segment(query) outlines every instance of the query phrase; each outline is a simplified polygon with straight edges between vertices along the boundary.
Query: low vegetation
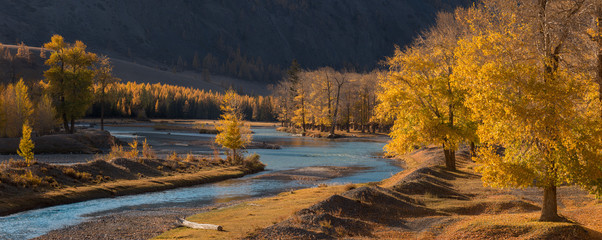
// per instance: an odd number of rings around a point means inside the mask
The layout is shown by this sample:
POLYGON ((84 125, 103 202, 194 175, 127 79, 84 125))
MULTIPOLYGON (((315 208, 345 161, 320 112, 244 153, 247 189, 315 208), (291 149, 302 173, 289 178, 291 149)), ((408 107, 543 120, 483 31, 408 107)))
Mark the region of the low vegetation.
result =
POLYGON ((156 158, 156 154, 145 140, 140 153, 137 140, 129 144, 129 149, 125 149, 121 146, 113 146, 111 153, 87 163, 67 166, 42 163, 34 161, 12 160, 0 163, 0 216, 19 211, 51 205, 86 200, 94 198, 162 190, 237 177, 247 174, 263 170, 265 165, 259 161, 259 155, 253 155, 238 163, 217 158, 208 158, 191 155, 181 158, 176 155, 166 160, 156 158), (112 190, 105 192, 105 185, 111 186, 112 190), (69 194, 58 197, 65 193, 69 190, 69 194))
POLYGON ((241 239, 247 237, 252 237, 258 235, 264 228, 284 220, 296 212, 302 209, 310 206, 334 194, 338 194, 346 190, 344 185, 334 185, 291 191, 282 193, 276 196, 243 203, 232 206, 195 215, 187 218, 187 220, 195 222, 217 224, 222 225, 225 231, 219 231, 195 230, 182 227, 165 233, 155 238, 156 239, 241 239))

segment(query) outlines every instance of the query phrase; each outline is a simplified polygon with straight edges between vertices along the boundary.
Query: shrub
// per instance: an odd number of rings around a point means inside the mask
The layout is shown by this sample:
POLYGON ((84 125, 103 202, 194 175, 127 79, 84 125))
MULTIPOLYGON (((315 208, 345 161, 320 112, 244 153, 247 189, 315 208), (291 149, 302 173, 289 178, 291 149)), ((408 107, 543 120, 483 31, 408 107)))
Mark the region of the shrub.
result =
POLYGON ((146 137, 145 139, 142 146, 142 154, 144 158, 148 158, 153 159, 151 158, 156 158, 156 154, 152 148, 152 147, 148 145, 146 137))
POLYGON ((72 177, 72 178, 81 180, 86 181, 92 178, 92 176, 90 173, 84 172, 79 172, 72 168, 65 168, 61 171, 66 175, 72 177))
POLYGON ((56 111, 52 103, 52 99, 47 95, 43 95, 39 101, 36 106, 36 110, 34 112, 34 117, 35 119, 34 124, 34 128, 37 132, 39 134, 43 135, 50 134, 56 126, 58 122, 56 117, 56 111))
POLYGON ((128 156, 128 155, 124 150, 122 146, 117 145, 113 145, 112 147, 111 145, 111 149, 110 153, 105 156, 105 160, 111 160, 115 158, 123 158, 128 156))
POLYGON ((184 161, 189 162, 193 162, 197 160, 194 156, 195 155, 193 155, 189 153, 184 160, 184 161))
POLYGON ((12 168, 22 168, 27 167, 27 163, 24 161, 20 160, 16 160, 12 158, 7 161, 5 161, 1 164, 0 165, 0 169, 5 170, 12 168))
POLYGON ((220 152, 218 148, 214 145, 212 144, 211 146, 213 150, 213 161, 218 162, 222 161, 221 157, 220 156, 220 152))
POLYGON ((35 187, 39 185, 42 181, 42 180, 39 176, 35 175, 29 170, 28 170, 24 173, 26 174, 21 174, 14 177, 13 182, 23 187, 28 187, 30 186, 35 187))
POLYGON ((264 164, 260 161, 260 157, 258 154, 254 153, 246 158, 243 162, 243 166, 248 169, 255 170, 262 170, 265 168, 265 164, 264 164))
POLYGON ((45 183, 54 188, 57 188, 61 185, 51 176, 45 176, 43 180, 44 180, 45 183))
POLYGON ((131 149, 128 153, 130 159, 137 159, 139 155, 138 144, 138 143, 137 139, 134 139, 131 143, 127 144, 129 145, 131 149))
POLYGON ((172 153, 172 154, 168 156, 168 160, 176 161, 180 161, 181 159, 175 151, 173 152, 172 153))

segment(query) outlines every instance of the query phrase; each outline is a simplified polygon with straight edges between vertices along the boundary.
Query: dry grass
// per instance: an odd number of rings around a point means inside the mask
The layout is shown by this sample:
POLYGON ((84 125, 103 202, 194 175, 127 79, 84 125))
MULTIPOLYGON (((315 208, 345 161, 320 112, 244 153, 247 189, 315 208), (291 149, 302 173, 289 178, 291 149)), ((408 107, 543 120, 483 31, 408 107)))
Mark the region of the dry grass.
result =
POLYGON ((72 168, 64 168, 62 171, 64 174, 73 178, 86 181, 92 178, 92 176, 90 173, 77 171, 72 168))
POLYGON ((195 173, 181 174, 170 176, 147 178, 132 180, 125 180, 106 182, 98 184, 73 187, 67 187, 43 193, 37 194, 4 198, 0 198, 0 214, 7 214, 24 210, 67 203, 70 203, 92 199, 134 194, 164 190, 218 181, 243 176, 246 172, 240 167, 214 167, 216 168, 205 169, 195 173))
POLYGON ((239 239, 257 234, 257 229, 262 229, 284 219, 300 209, 308 207, 321 200, 344 191, 345 186, 340 185, 325 187, 304 189, 295 191, 294 194, 287 192, 282 193, 274 197, 260 199, 230 207, 199 214, 187 218, 187 220, 195 222, 217 224, 223 226, 225 231, 198 230, 181 227, 174 229, 155 238, 158 239, 239 239))
POLYGON ((435 160, 443 155, 435 148, 427 148, 407 156, 410 161, 407 165, 430 168, 426 169, 408 169, 378 184, 393 191, 397 191, 398 199, 407 199, 407 206, 399 212, 403 204, 389 201, 383 194, 383 199, 367 197, 365 204, 361 197, 341 202, 331 201, 333 211, 322 211, 314 206, 307 209, 314 209, 314 213, 297 214, 301 208, 306 208, 321 199, 325 199, 336 193, 331 190, 338 187, 340 191, 358 191, 361 186, 346 185, 338 186, 319 185, 315 188, 287 192, 275 197, 253 201, 251 205, 242 204, 234 207, 208 212, 193 216, 188 220, 223 225, 226 232, 207 231, 179 228, 160 235, 158 239, 238 239, 246 237, 286 236, 287 227, 300 228, 323 233, 334 238, 354 236, 354 239, 549 239, 602 239, 602 203, 572 185, 559 188, 559 212, 573 222, 553 223, 537 221, 540 213, 541 193, 538 189, 515 190, 484 187, 479 177, 474 171, 473 163, 463 155, 459 155, 459 170, 451 172, 439 167, 431 167, 442 163, 435 160), (325 213, 350 221, 370 222, 372 227, 360 230, 368 232, 358 238, 357 229, 343 227, 340 223, 327 220, 318 220, 316 229, 311 230, 304 219, 319 216, 325 213), (412 183, 423 182, 414 186, 426 186, 425 191, 412 191, 402 192, 400 185, 408 184, 407 179, 412 179, 412 183), (374 209, 375 213, 365 211, 362 207, 374 209), (258 234, 258 229, 264 229, 268 229, 258 234), (363 203, 354 205, 355 201, 363 203))
POLYGON ((146 137, 145 139, 142 146, 142 153, 143 157, 148 159, 152 159, 157 157, 156 153, 152 148, 147 142, 147 141, 146 137))

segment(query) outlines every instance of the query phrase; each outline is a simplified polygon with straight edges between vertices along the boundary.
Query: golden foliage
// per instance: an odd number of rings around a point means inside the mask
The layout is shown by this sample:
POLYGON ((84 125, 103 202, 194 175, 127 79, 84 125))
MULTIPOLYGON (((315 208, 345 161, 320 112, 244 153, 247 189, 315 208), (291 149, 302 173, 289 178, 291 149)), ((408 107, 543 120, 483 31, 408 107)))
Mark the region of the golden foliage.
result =
POLYGON ((456 69, 457 59, 454 54, 460 30, 455 28, 455 19, 448 14, 440 14, 436 26, 427 32, 412 45, 404 50, 396 48, 394 56, 387 59, 387 65, 390 71, 385 75, 381 76, 378 96, 380 103, 377 108, 377 115, 382 118, 395 120, 391 134, 392 140, 386 145, 385 150, 392 155, 400 155, 413 151, 415 147, 435 144, 443 147, 447 150, 455 151, 462 142, 477 141, 474 133, 476 124, 471 118, 469 109, 465 107, 464 102, 466 91, 454 77, 456 69))
POLYGON ((238 162, 241 158, 237 150, 241 149, 251 142, 252 137, 251 132, 248 126, 244 124, 240 110, 240 103, 238 100, 238 95, 232 90, 228 90, 224 96, 222 104, 220 108, 223 113, 220 120, 216 126, 216 128, 220 133, 216 135, 215 142, 220 145, 231 150, 231 153, 228 154, 231 160, 238 162))
POLYGON ((22 157, 26 163, 27 167, 32 166, 30 165, 34 163, 34 154, 33 150, 34 148, 34 144, 31 138, 32 128, 30 127, 28 122, 27 121, 23 124, 22 131, 22 136, 20 141, 19 148, 17 151, 18 155, 22 157))
POLYGON ((484 182, 497 187, 557 186, 564 183, 572 183, 580 185, 594 193, 602 196, 602 120, 598 86, 589 75, 554 60, 559 53, 549 52, 539 55, 538 50, 543 48, 534 42, 531 33, 537 26, 526 18, 521 19, 517 13, 509 12, 502 13, 491 8, 473 9, 465 19, 473 33, 460 40, 456 53, 459 59, 456 73, 459 80, 469 93, 465 103, 474 113, 474 117, 481 122, 477 132, 483 145, 476 160, 479 165, 476 170, 482 173, 484 182))
MULTIPOLYGON (((106 86, 106 99, 115 99, 112 101, 108 101, 107 112, 112 112, 117 113, 121 117, 135 117, 138 112, 143 111, 148 117, 155 118, 185 118, 218 119, 220 115, 220 107, 224 94, 187 87, 177 86, 158 83, 156 84, 147 84, 130 82, 122 83, 118 83, 106 86)), ((273 121, 273 102, 272 97, 257 96, 253 97, 246 95, 237 95, 241 110, 247 119, 261 121, 273 121)), ((95 87, 97 95, 101 95, 101 89, 98 84, 95 87)))
MULTIPOLYGON (((84 116, 86 111, 92 102, 93 96, 92 90, 94 72, 92 67, 97 61, 97 55, 86 51, 87 46, 82 41, 77 41, 72 44, 66 43, 61 35, 53 35, 50 42, 44 44, 44 47, 52 51, 45 63, 50 68, 43 73, 49 86, 47 90, 57 101, 57 112, 62 116, 65 127, 75 119, 84 116)), ((73 124, 66 131, 73 133, 74 129, 73 124)))
POLYGON ((130 143, 128 143, 131 149, 128 153, 130 159, 138 159, 139 153, 138 147, 138 143, 137 139, 135 139, 130 143))
POLYGON ((9 137, 18 137, 21 133, 23 124, 27 121, 32 122, 33 106, 28 94, 28 88, 22 79, 15 84, 10 84, 1 92, 0 96, 2 104, 0 106, 0 136, 9 137))
POLYGON ((146 158, 151 159, 156 158, 156 154, 154 150, 152 148, 147 142, 147 141, 146 137, 145 139, 142 146, 142 154, 144 158, 146 158))

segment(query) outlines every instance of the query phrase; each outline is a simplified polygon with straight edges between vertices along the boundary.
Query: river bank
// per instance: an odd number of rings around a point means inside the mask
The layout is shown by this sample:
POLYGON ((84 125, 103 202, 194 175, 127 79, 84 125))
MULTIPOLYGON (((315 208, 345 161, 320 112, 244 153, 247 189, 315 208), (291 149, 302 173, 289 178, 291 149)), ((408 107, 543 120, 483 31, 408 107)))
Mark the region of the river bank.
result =
POLYGON ((264 204, 255 201, 244 203, 227 208, 191 216, 187 220, 223 225, 225 232, 176 228, 160 235, 155 239, 193 239, 214 237, 233 239, 310 239, 367 238, 382 239, 401 238, 424 239, 480 239, 503 238, 532 239, 602 239, 602 204, 590 195, 574 186, 559 187, 559 212, 572 221, 559 223, 538 222, 542 194, 538 189, 506 190, 484 187, 466 149, 458 152, 459 171, 448 171, 441 167, 443 156, 439 148, 427 148, 408 155, 406 165, 412 167, 377 184, 359 185, 351 189, 341 189, 330 194, 319 195, 318 192, 329 192, 319 188, 303 189, 310 194, 301 195, 301 190, 261 200, 264 204), (281 215, 272 218, 266 203, 279 201, 277 208, 281 215), (308 195, 316 196, 311 204, 300 205, 296 203, 300 197, 308 195), (246 214, 240 214, 235 218, 226 217, 241 211, 246 214), (236 224, 244 221, 245 226, 236 224), (288 199, 287 195, 296 195, 288 199))
POLYGON ((365 139, 388 138, 388 134, 384 133, 376 133, 364 132, 357 130, 351 130, 348 132, 346 131, 336 130, 334 135, 331 135, 328 131, 324 132, 316 130, 309 129, 303 134, 301 129, 297 128, 287 127, 278 127, 277 130, 283 132, 315 138, 342 138, 365 139))
POLYGON ((119 196, 152 192, 213 182, 240 177, 263 170, 264 166, 257 159, 246 161, 241 165, 232 165, 222 160, 204 159, 191 157, 184 159, 137 159, 117 158, 109 160, 100 159, 91 162, 66 166, 41 163, 34 163, 31 167, 23 166, 22 162, 3 163, 0 178, 0 217, 22 211, 101 198, 107 198, 119 196))
MULTIPOLYGON (((73 134, 57 134, 41 136, 35 136, 31 138, 35 144, 34 153, 39 154, 93 154, 105 152, 110 149, 112 145, 123 145, 124 143, 110 134, 108 131, 103 131, 96 129, 77 129, 77 132, 73 134)), ((20 142, 20 138, 0 138, 0 154, 16 154, 20 142)))
MULTIPOLYGON (((173 212, 183 213, 178 217, 184 217, 200 212, 195 209, 231 201, 254 199, 260 197, 273 196, 281 192, 327 184, 368 182, 381 180, 400 170, 399 164, 395 161, 380 158, 384 142, 370 139, 346 139, 334 140, 299 137, 279 132, 268 126, 253 127, 254 138, 259 142, 282 145, 281 150, 257 149, 248 152, 260 154, 262 162, 267 164, 268 170, 259 173, 239 178, 158 192, 100 199, 39 209, 15 214, 0 218, 0 235, 7 239, 24 239, 38 237, 49 237, 57 231, 62 232, 64 236, 73 236, 73 239, 102 239, 106 236, 114 236, 112 226, 117 226, 122 229, 136 229, 137 225, 143 225, 139 236, 156 236, 167 225, 171 228, 175 218, 165 219, 173 212), (136 221, 136 215, 142 217, 136 221)), ((197 156, 205 156, 214 152, 209 148, 198 146, 194 143, 209 140, 213 135, 172 132, 170 135, 152 129, 152 126, 138 125, 129 125, 109 127, 105 128, 121 140, 129 142, 134 138, 146 138, 159 156, 171 155, 174 151, 185 157, 189 153, 197 156)), ((148 237, 124 237, 132 235, 124 234, 120 239, 139 239, 148 237)))

